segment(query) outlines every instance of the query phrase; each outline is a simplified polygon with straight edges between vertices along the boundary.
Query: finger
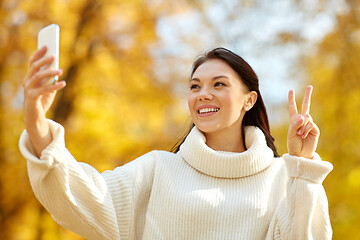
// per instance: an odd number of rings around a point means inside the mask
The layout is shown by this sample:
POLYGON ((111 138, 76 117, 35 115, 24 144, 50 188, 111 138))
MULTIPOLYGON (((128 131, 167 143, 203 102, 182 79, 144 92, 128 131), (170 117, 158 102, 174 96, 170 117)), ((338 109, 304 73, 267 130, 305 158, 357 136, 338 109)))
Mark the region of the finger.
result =
POLYGON ((65 87, 66 86, 66 82, 64 81, 59 81, 61 82, 57 82, 51 85, 45 85, 40 88, 34 88, 28 91, 25 91, 25 98, 28 99, 37 99, 41 96, 45 94, 49 94, 59 90, 65 87))
POLYGON ((303 100, 301 114, 308 114, 310 110, 311 95, 312 93, 313 88, 310 84, 306 89, 304 94, 304 98, 303 100))
POLYGON ((60 90, 66 86, 66 82, 65 81, 61 81, 50 85, 46 85, 34 91, 33 95, 35 96, 39 96, 44 94, 49 93, 60 90))
POLYGON ((308 123, 313 121, 312 116, 311 118, 310 114, 304 114, 306 115, 302 115, 302 116, 304 120, 302 125, 299 129, 298 128, 297 135, 301 135, 300 136, 304 134, 306 126, 308 123))
POLYGON ((25 87, 26 88, 32 88, 40 86, 42 82, 46 79, 48 79, 55 76, 60 75, 63 73, 62 69, 57 69, 59 70, 46 70, 37 72, 28 82, 25 87))
POLYGON ((294 119, 293 117, 293 121, 290 122, 289 130, 288 133, 288 137, 292 138, 297 136, 298 134, 299 129, 304 125, 305 120, 303 116, 301 115, 296 115, 298 116, 294 119))
POLYGON ((48 56, 50 57, 42 58, 40 59, 30 65, 29 74, 28 72, 29 77, 31 77, 38 72, 40 68, 44 66, 52 63, 55 59, 55 57, 53 56, 48 56))
POLYGON ((42 57, 43 57, 47 50, 46 46, 44 46, 42 47, 36 51, 35 52, 31 57, 29 61, 29 65, 30 65, 42 57))
POLYGON ((289 114, 290 118, 291 118, 296 115, 298 114, 297 109, 297 107, 295 99, 295 92, 294 90, 290 90, 288 96, 288 106, 289 114))
POLYGON ((309 122, 306 126, 304 133, 302 136, 303 139, 307 138, 308 135, 311 134, 315 136, 318 136, 319 134, 319 129, 315 123, 313 122, 309 122))
POLYGON ((66 86, 66 82, 65 81, 61 81, 50 85, 46 85, 42 88, 42 92, 41 93, 43 94, 47 92, 57 91, 65 87, 66 86))
POLYGON ((312 122, 308 122, 304 127, 304 133, 301 135, 302 139, 305 139, 308 135, 310 131, 311 131, 313 127, 313 123, 312 122))

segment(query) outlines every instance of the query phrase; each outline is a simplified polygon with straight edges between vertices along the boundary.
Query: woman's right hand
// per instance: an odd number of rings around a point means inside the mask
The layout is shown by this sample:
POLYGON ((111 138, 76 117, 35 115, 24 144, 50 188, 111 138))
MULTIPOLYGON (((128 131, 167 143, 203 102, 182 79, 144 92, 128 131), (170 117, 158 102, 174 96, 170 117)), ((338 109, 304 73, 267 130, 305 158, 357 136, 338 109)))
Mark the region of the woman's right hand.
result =
POLYGON ((57 90, 64 88, 66 84, 62 81, 51 84, 46 83, 49 78, 62 74, 62 70, 40 69, 41 67, 51 63, 54 61, 54 56, 48 57, 44 57, 46 51, 46 47, 42 47, 34 53, 34 54, 30 59, 29 70, 23 81, 24 95, 24 112, 25 126, 29 135, 37 155, 39 157, 42 151, 52 140, 50 129, 46 120, 46 114, 53 102, 57 90))

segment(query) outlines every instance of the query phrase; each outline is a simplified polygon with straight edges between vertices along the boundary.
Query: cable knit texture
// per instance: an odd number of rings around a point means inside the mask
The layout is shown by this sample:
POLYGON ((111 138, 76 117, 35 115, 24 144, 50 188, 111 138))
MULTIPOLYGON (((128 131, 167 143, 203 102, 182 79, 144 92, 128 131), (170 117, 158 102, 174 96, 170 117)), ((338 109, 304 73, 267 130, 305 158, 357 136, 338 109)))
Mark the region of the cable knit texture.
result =
POLYGON ((240 153, 214 151, 207 146, 205 136, 194 126, 177 154, 161 151, 153 151, 111 171, 106 171, 101 174, 88 164, 77 162, 64 146, 64 127, 48 119, 54 140, 42 153, 40 159, 36 157, 27 132, 23 132, 19 144, 23 156, 27 159, 29 178, 36 197, 52 215, 56 222, 88 239, 245 239, 287 239, 291 240, 302 239, 331 239, 332 231, 329 219, 327 198, 322 183, 326 176, 332 169, 331 163, 324 161, 316 154, 313 160, 286 155, 282 158, 274 158, 272 150, 268 148, 262 131, 255 127, 246 127, 245 134, 247 151, 240 153))

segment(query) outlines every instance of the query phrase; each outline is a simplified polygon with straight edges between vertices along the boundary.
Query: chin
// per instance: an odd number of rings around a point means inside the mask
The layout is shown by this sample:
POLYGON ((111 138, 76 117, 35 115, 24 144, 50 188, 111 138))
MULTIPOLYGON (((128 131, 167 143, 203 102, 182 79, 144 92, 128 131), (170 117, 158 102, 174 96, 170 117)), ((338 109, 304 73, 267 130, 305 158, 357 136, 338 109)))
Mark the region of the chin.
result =
POLYGON ((213 122, 202 122, 194 121, 194 123, 198 130, 199 130, 204 133, 212 133, 224 131, 230 133, 235 131, 239 131, 241 128, 241 122, 217 122, 219 121, 213 122))
POLYGON ((215 132, 221 129, 221 126, 220 126, 216 124, 203 124, 195 123, 196 128, 202 132, 206 133, 210 133, 215 132))

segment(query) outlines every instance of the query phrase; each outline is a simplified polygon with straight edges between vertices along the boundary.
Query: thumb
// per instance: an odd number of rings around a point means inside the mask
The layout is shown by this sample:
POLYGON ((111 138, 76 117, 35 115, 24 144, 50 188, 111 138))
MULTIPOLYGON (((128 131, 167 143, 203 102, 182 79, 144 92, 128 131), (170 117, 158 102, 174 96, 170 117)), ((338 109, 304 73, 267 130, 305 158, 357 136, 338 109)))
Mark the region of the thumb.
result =
POLYGON ((290 123, 288 135, 290 137, 294 137, 296 136, 298 131, 303 125, 305 121, 304 117, 300 115, 297 117, 292 121, 290 123))

